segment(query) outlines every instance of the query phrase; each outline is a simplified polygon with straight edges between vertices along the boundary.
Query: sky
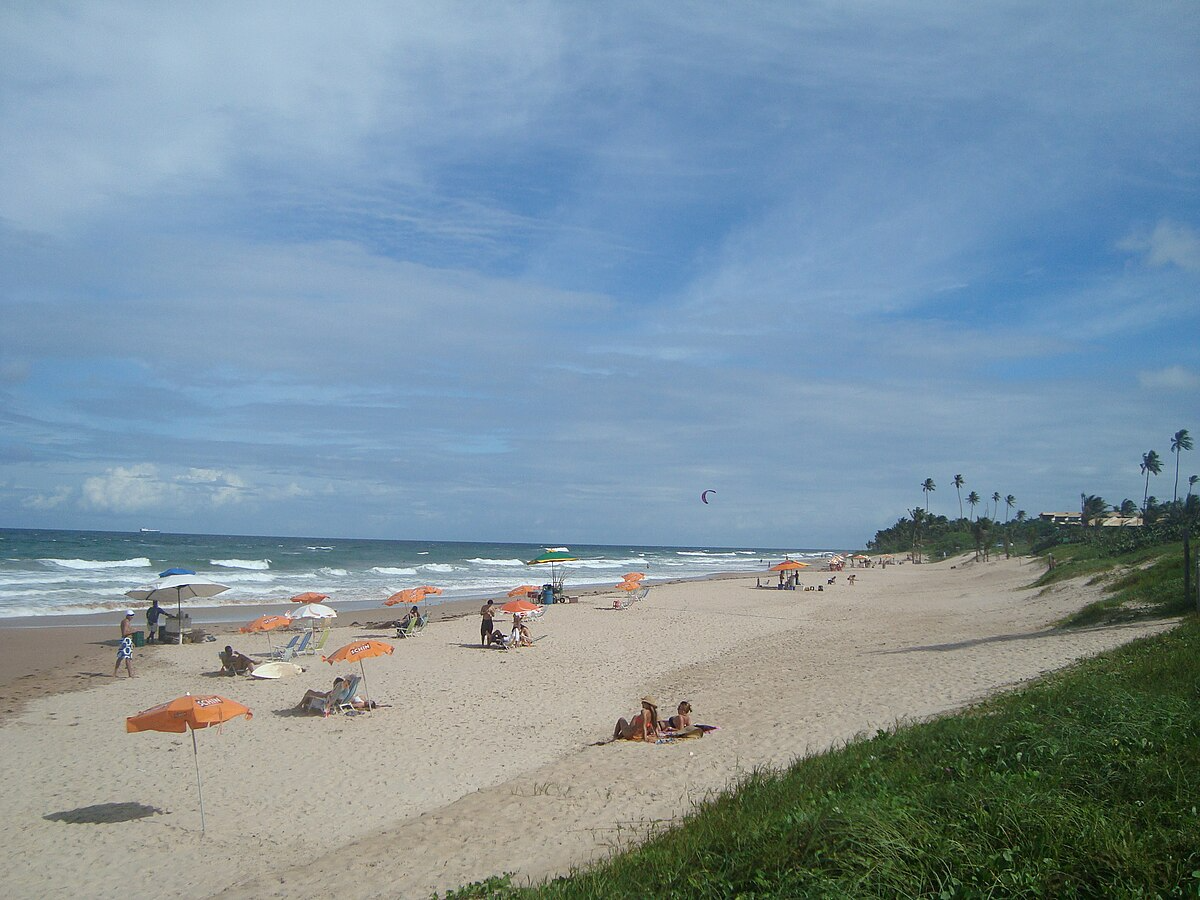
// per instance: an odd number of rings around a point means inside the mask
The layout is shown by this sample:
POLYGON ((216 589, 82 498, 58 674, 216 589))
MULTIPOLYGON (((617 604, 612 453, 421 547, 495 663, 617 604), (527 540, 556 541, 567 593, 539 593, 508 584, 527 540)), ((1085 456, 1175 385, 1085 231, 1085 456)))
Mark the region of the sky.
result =
MULTIPOLYGON (((12 3, 0 14, 0 526, 437 540, 856 548, 915 506, 956 517, 955 473, 982 496, 1011 494, 1026 512, 1078 509, 1080 493, 1142 502, 1141 454, 1156 449, 1165 467, 1149 488, 1160 500, 1173 496, 1175 431, 1200 431, 1200 4, 880 2, 532 3, 12 3)), ((1200 469, 1200 452, 1182 453, 1180 485, 1200 469)))

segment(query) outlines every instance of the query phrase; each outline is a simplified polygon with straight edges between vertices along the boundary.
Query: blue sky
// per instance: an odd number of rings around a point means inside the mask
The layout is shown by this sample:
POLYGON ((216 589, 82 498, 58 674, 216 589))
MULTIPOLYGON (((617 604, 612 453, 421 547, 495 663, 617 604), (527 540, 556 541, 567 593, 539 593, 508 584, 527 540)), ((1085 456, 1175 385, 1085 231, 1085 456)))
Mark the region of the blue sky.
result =
MULTIPOLYGON (((1155 448, 1168 464, 1150 492, 1170 498, 1174 473, 1170 434, 1200 428, 1200 6, 1194 3, 928 3, 530 4, 6 4, 0 15, 0 525, 433 539, 836 547, 858 546, 923 499, 921 481, 934 478, 931 511, 957 515, 954 473, 982 495, 1012 494, 1026 511, 1076 508, 1080 492, 1141 500, 1140 455, 1155 448)), ((1200 470, 1195 451, 1181 459, 1183 477, 1200 470)))

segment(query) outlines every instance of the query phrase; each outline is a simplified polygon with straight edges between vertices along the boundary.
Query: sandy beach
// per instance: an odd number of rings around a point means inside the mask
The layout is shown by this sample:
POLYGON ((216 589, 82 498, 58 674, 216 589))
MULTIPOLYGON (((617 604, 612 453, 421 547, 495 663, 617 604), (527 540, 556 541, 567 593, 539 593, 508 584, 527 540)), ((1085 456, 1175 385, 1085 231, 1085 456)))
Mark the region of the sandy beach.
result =
MULTIPOLYGON (((217 642, 136 650, 137 679, 111 678, 119 617, 105 627, 0 628, 1 770, 8 792, 8 813, 0 824, 0 851, 9 896, 169 897, 421 897, 508 870, 524 881, 561 873, 622 847, 757 767, 777 767, 865 732, 944 712, 1130 640, 1169 628, 1170 622, 1056 632, 1049 624, 1093 599, 1095 588, 1068 584, 1045 596, 1024 588, 1041 572, 1039 560, 1012 560, 860 570, 820 592, 757 589, 754 575, 662 585, 628 610, 613 610, 616 591, 549 608, 534 628, 536 646, 504 652, 479 648, 477 615, 435 620, 413 640, 339 620, 324 652, 363 636, 392 641, 395 654, 364 662, 370 696, 387 705, 373 713, 323 718, 293 710, 306 688, 328 689, 335 675, 359 670, 306 656, 304 673, 277 682, 219 676, 216 654, 227 642, 251 654, 266 650, 266 635, 219 634, 217 642), (197 733, 208 832, 202 839, 190 734, 125 733, 125 716, 186 693, 220 693, 252 707, 255 717, 197 733), (683 698, 693 703, 695 720, 721 726, 703 739, 655 746, 606 741, 618 716, 631 716, 646 693, 656 695, 665 716, 683 698)), ((830 575, 808 570, 801 583, 822 586, 830 575)))

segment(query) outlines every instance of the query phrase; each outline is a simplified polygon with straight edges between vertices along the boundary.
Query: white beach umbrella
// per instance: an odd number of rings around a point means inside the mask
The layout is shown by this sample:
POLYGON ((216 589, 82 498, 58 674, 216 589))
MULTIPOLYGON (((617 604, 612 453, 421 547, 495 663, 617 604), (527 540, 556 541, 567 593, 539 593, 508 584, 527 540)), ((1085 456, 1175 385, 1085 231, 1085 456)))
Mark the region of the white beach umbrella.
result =
MULTIPOLYGON (((164 601, 174 597, 177 602, 177 613, 182 624, 181 609, 182 599, 206 598, 214 596, 229 589, 228 587, 208 580, 193 574, 177 574, 164 577, 148 585, 128 591, 125 596, 142 601, 164 601)), ((182 643, 182 627, 179 629, 179 643, 182 643)))
POLYGON ((311 619, 314 630, 316 620, 334 618, 338 615, 335 610, 328 606, 317 603, 311 603, 287 610, 285 614, 294 619, 311 619))

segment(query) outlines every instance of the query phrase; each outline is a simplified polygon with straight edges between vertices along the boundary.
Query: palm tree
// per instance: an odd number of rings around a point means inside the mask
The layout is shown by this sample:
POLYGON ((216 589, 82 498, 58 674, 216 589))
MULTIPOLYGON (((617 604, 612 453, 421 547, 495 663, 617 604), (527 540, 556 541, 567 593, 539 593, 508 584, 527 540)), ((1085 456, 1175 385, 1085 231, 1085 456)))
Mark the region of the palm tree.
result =
POLYGON ((1192 496, 1192 489, 1195 484, 1200 480, 1200 476, 1194 474, 1189 477, 1188 482, 1189 489, 1188 490, 1188 497, 1192 496))
POLYGON ((974 491, 972 491, 968 494, 967 501, 968 505, 972 508, 973 516, 975 512, 975 508, 982 498, 974 491))
POLYGON ((936 490, 935 484, 932 478, 927 478, 922 484, 921 489, 925 494, 925 510, 928 514, 928 494, 936 490))
POLYGON ((958 499, 960 510, 960 521, 963 517, 962 510, 962 504, 961 487, 965 485, 965 481, 961 474, 956 474, 953 480, 953 484, 955 487, 958 494, 958 499))
POLYGON ((991 499, 995 505, 992 517, 993 519, 999 516, 999 505, 1001 500, 1001 496, 997 490, 992 496, 991 499))
POLYGON ((1161 473, 1162 468, 1160 458, 1155 450, 1150 450, 1142 456, 1141 470, 1145 477, 1145 485, 1143 505, 1143 514, 1147 508, 1148 498, 1148 485, 1149 477, 1152 473, 1156 476, 1161 473))
POLYGON ((1081 513, 1082 525, 1086 528, 1089 523, 1094 524, 1099 527, 1102 521, 1104 514, 1108 508, 1108 505, 1100 496, 1081 494, 1081 513))
POLYGON ((1176 466, 1175 483, 1173 500, 1177 501, 1180 456, 1183 451, 1193 449, 1193 443, 1186 429, 1181 429, 1173 435, 1170 448, 1172 452, 1176 454, 1176 466))
POLYGON ((1131 518, 1136 514, 1137 510, 1136 504, 1132 500, 1127 498, 1120 504, 1119 511, 1123 518, 1131 518))
POLYGON ((1010 494, 1005 497, 1006 512, 1005 523, 1006 525, 1008 523, 1009 511, 1015 506, 1016 500, 1015 495, 1010 494))
POLYGON ((1019 509, 1016 514, 1015 521, 1019 522, 1023 522, 1027 519, 1027 514, 1025 510, 1019 509))

